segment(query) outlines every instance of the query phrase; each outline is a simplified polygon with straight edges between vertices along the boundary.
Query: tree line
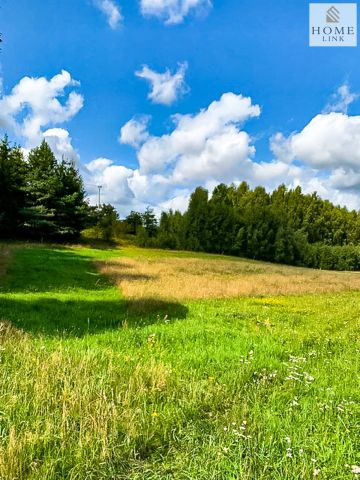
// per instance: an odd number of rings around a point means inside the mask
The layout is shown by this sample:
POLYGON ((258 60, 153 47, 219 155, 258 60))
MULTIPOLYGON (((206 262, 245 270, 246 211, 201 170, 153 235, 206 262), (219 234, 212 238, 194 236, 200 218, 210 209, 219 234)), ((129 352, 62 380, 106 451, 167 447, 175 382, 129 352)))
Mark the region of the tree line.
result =
POLYGON ((133 211, 126 221, 136 225, 137 238, 140 245, 172 249, 180 249, 240 256, 261 260, 316 268, 340 270, 360 270, 360 217, 359 212, 333 205, 330 201, 323 200, 316 194, 304 194, 300 187, 288 190, 284 184, 269 194, 262 186, 251 189, 247 183, 243 181, 239 186, 219 184, 214 190, 211 197, 206 189, 199 187, 192 193, 187 210, 184 214, 177 211, 162 212, 158 226, 153 218, 150 230, 141 220, 141 214, 133 211))
POLYGON ((46 141, 30 151, 26 159, 20 146, 11 146, 6 136, 0 143, 0 237, 62 241, 71 241, 79 239, 84 230, 96 237, 106 241, 127 235, 133 236, 139 245, 172 249, 179 249, 239 256, 268 261, 326 269, 347 270, 360 270, 360 214, 322 199, 316 194, 304 194, 300 187, 288 190, 283 184, 269 194, 262 186, 251 189, 245 181, 238 186, 221 184, 216 187, 211 196, 206 189, 199 187, 192 193, 187 210, 183 213, 175 211, 162 212, 159 222, 151 207, 142 213, 133 211, 122 221, 112 205, 90 206, 86 198, 83 181, 74 164, 64 159, 58 162, 46 141))

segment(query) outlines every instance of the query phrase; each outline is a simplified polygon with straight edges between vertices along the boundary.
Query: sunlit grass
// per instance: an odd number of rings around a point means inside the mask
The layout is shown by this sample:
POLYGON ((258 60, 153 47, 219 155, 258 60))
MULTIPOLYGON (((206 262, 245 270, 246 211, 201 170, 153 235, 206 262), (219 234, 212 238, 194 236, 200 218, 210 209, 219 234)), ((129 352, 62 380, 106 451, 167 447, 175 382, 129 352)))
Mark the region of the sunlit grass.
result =
POLYGON ((119 287, 126 297, 137 299, 146 298, 185 300, 195 299, 226 298, 245 296, 268 295, 286 295, 310 293, 322 293, 360 290, 360 272, 334 272, 292 267, 235 258, 217 256, 215 260, 212 256, 187 257, 181 252, 171 256, 159 251, 144 258, 144 252, 137 254, 135 250, 130 250, 131 258, 105 258, 97 262, 98 270, 111 278, 119 287))
MULTIPOLYGON (((355 479, 351 466, 360 465, 358 448, 359 420, 359 294, 355 292, 294 296, 258 296, 254 298, 213 299, 155 303, 150 297, 141 305, 122 296, 118 289, 97 272, 93 262, 120 256, 125 259, 128 251, 110 250, 25 248, 17 250, 0 292, 0 478, 8 480, 23 479, 97 479, 290 480, 317 478, 328 479, 355 479)), ((157 251, 159 261, 168 254, 157 251)), ((136 250, 130 250, 130 256, 136 259, 136 250)), ((258 262, 258 268, 268 268, 258 262)))

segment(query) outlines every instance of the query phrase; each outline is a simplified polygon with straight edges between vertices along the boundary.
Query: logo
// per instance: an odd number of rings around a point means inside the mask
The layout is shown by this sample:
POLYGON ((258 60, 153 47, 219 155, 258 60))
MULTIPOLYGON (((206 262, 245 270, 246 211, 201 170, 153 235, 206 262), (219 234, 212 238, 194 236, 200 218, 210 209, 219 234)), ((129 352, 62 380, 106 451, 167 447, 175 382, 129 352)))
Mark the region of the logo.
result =
POLYGON ((340 13, 338 9, 335 7, 333 6, 327 10, 326 21, 328 23, 339 23, 340 17, 340 13))
POLYGON ((309 7, 310 8, 309 25, 309 43, 311 47, 357 47, 357 3, 338 3, 334 4, 320 3, 311 3, 309 7))

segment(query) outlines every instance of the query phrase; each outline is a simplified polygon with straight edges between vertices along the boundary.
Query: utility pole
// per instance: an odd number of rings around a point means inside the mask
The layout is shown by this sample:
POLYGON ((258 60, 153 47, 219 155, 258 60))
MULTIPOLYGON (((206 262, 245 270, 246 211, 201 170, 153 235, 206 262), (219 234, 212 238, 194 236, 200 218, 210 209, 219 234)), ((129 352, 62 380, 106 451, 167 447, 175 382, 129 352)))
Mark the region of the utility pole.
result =
POLYGON ((101 185, 96 186, 98 187, 99 192, 99 196, 98 205, 100 209, 101 206, 101 189, 104 187, 101 185))

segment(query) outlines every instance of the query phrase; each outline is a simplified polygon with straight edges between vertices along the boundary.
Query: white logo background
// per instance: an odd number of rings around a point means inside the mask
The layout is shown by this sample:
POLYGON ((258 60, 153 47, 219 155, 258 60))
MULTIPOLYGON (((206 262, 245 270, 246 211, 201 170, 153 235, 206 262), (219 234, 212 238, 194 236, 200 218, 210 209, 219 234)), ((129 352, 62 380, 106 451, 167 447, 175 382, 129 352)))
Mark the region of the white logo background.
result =
POLYGON ((310 6, 310 24, 309 26, 310 46, 319 47, 357 47, 357 4, 353 3, 312 3, 310 6))

